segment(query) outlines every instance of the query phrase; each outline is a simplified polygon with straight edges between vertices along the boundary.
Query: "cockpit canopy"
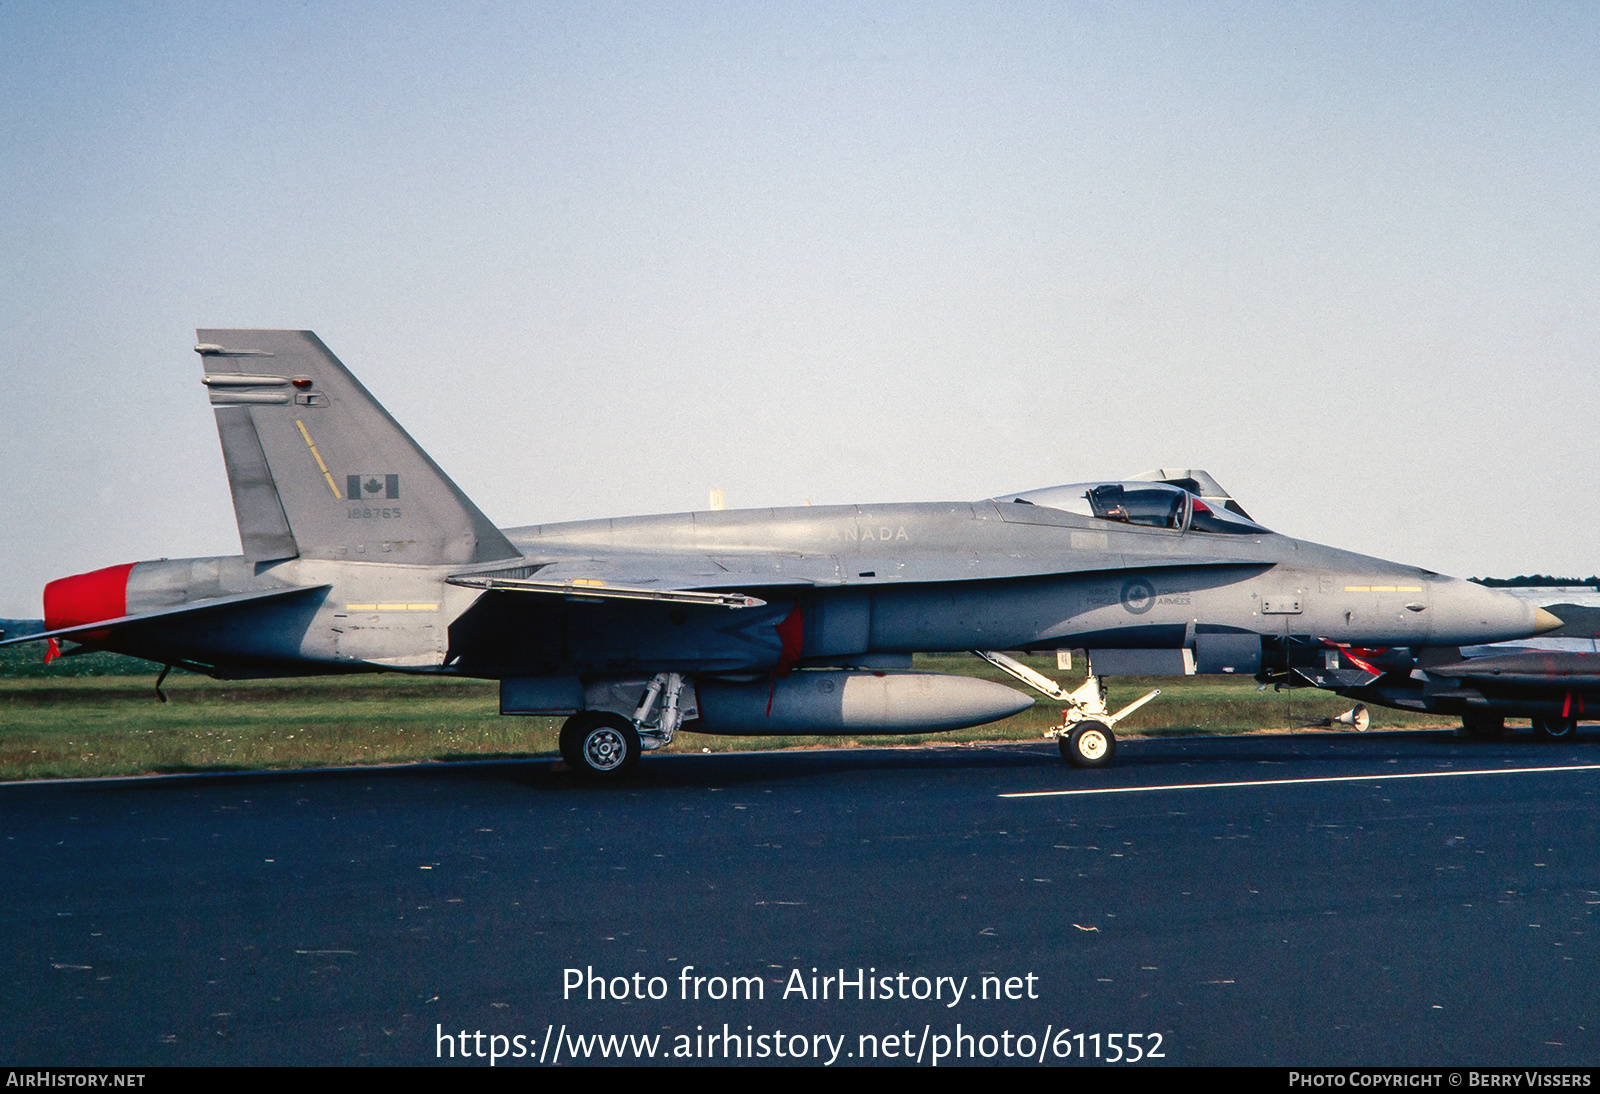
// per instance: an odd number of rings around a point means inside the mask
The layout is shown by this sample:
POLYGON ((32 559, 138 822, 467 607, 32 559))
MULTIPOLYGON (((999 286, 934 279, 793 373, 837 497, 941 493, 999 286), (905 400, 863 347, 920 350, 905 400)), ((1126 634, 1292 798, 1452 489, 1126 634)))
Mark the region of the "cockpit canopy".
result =
POLYGON ((1179 487, 1156 482, 1129 481, 1106 483, 1083 483, 1047 488, 995 498, 999 504, 1028 504, 1128 524, 1185 531, 1230 534, 1261 534, 1269 530, 1240 514, 1213 504, 1179 487))

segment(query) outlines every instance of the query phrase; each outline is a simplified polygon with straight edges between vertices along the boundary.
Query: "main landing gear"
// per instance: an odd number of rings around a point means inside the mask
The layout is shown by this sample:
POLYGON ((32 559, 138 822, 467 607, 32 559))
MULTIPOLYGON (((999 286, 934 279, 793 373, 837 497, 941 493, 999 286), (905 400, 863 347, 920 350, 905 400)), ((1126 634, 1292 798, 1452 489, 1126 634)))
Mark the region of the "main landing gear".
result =
POLYGON ((1160 689, 1154 689, 1112 715, 1106 706, 1103 679, 1093 674, 1092 665, 1086 681, 1072 692, 1009 656, 994 651, 973 651, 980 657, 1054 700, 1068 704, 1063 710, 1063 723, 1046 732, 1046 739, 1057 739, 1062 757, 1071 765, 1082 768, 1099 768, 1108 766, 1114 757, 1116 748, 1114 726, 1160 694, 1160 689))
POLYGON ((568 718, 561 729, 559 741, 560 753, 572 771, 583 777, 612 779, 624 777, 637 766, 641 753, 670 744, 683 719, 681 702, 686 684, 684 677, 677 673, 659 673, 651 680, 631 718, 615 712, 594 710, 582 711, 568 718))
POLYGON ((627 774, 637 765, 641 749, 641 739, 634 725, 622 715, 600 711, 582 711, 570 717, 563 726, 560 735, 560 752, 570 769, 581 775, 593 777, 619 777, 627 774))
POLYGON ((1577 718, 1558 716, 1541 716, 1532 718, 1532 728, 1536 739, 1552 742, 1572 741, 1576 736, 1577 718))
MULTIPOLYGON (((1479 712, 1469 712, 1462 715, 1461 735, 1471 740, 1498 740, 1508 736, 1504 715, 1479 712)), ((1577 734, 1577 719, 1569 716, 1555 715, 1536 715, 1531 718, 1533 738, 1538 741, 1555 742, 1569 742, 1575 739, 1577 734)))

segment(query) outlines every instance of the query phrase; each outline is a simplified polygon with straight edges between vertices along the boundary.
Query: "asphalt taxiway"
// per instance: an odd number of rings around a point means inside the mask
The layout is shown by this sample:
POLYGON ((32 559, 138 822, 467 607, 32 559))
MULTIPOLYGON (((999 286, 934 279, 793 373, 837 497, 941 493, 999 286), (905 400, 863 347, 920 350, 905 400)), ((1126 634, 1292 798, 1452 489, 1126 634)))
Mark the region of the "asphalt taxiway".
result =
POLYGON ((710 1035, 839 1037, 838 1067, 864 1046, 931 1063, 938 1036, 976 1035, 971 1050, 1021 1042, 1066 1065, 1108 1059, 1115 1032, 1177 1064, 1585 1064, 1599 1059, 1600 741, 1468 743, 1439 732, 1126 740, 1109 771, 1068 769, 1050 745, 650 756, 629 785, 587 786, 545 761, 1 785, 0 1052, 14 1065, 427 1063, 466 1045, 479 1065, 489 1036, 524 1037, 524 1065, 565 1043, 565 1061, 593 1035, 660 1035, 657 1058, 687 1043, 691 1062, 740 1062, 710 1035), (893 998, 813 998, 812 985, 843 970, 845 980, 891 978, 893 998), (628 985, 626 1001, 564 990, 571 968, 628 985), (901 998, 942 978, 968 978, 961 1000, 901 998), (710 998, 735 977, 759 977, 763 999, 710 998), (699 975, 701 999, 680 998, 699 975))

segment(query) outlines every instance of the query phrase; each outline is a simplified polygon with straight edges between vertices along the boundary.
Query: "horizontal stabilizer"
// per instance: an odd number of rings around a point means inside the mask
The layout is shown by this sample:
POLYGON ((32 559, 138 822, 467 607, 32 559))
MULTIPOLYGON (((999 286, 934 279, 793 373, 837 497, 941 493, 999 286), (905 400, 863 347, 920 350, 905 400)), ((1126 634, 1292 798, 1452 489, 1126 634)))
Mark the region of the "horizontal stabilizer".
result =
POLYGON ((196 601, 172 607, 70 626, 0 641, 0 647, 35 641, 86 636, 159 619, 164 620, 208 614, 246 604, 287 600, 331 589, 331 585, 313 586, 255 591, 196 601))

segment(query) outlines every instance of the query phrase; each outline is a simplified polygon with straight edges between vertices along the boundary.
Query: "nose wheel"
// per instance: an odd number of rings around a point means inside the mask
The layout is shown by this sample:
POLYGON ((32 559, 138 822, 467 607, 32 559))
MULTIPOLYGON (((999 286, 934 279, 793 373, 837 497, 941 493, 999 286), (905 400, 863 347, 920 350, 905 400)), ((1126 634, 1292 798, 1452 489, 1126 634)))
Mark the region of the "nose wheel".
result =
POLYGON ((1069 733, 1059 737, 1059 749, 1064 759, 1073 766, 1083 768, 1098 768, 1108 766, 1114 757, 1116 743, 1113 731, 1109 725, 1096 721, 1079 722, 1069 733))

